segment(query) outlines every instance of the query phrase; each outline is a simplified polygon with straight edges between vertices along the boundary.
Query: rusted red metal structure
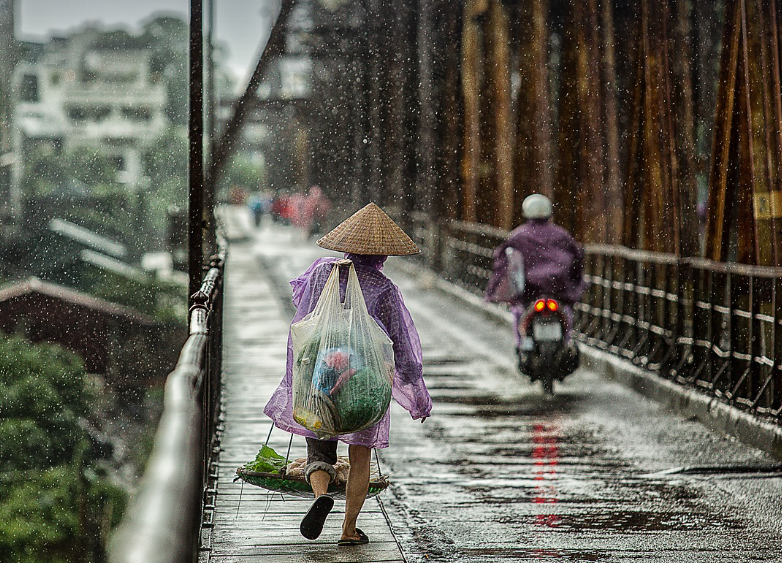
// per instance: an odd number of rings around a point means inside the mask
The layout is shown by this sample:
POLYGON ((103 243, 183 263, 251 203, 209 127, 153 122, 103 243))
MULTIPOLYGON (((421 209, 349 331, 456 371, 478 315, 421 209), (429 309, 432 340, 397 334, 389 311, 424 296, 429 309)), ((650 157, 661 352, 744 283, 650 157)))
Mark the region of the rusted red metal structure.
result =
POLYGON ((706 242, 706 255, 715 260, 728 260, 761 265, 782 265, 781 233, 782 225, 782 90, 780 78, 782 71, 782 22, 782 4, 776 0, 730 0, 725 3, 725 20, 711 164, 708 223, 706 242))
MULTIPOLYGON (((356 0, 354 7, 381 32, 383 49, 358 49, 352 54, 333 46, 334 57, 362 56, 364 72, 373 72, 359 110, 362 137, 372 141, 349 157, 362 162, 367 187, 344 195, 350 200, 377 199, 402 213, 417 211, 509 229, 521 221, 520 203, 528 193, 539 192, 554 196, 557 219, 585 242, 618 244, 641 249, 767 265, 779 265, 780 151, 780 0, 729 0, 723 3, 672 0, 590 1, 552 0, 531 3, 508 0, 381 2, 356 0), (419 139, 419 146, 411 150, 409 140, 419 139)), ((329 177, 327 164, 314 159, 314 180, 340 199, 340 184, 349 180, 329 177)))

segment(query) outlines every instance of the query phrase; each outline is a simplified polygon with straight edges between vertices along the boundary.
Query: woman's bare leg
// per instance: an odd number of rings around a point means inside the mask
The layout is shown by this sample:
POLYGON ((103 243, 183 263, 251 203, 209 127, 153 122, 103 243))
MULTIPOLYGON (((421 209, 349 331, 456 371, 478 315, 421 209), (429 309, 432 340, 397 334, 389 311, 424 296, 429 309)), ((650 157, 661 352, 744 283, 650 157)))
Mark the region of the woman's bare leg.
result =
POLYGON ((349 455, 350 467, 346 493, 346 500, 345 517, 343 525, 342 539, 359 539, 356 530, 356 522, 365 500, 368 489, 370 473, 371 448, 357 445, 349 445, 348 451, 349 455))
POLYGON ((312 471, 309 477, 310 482, 315 498, 317 498, 327 492, 331 479, 331 477, 327 471, 322 470, 312 471))
POLYGON ((310 483, 315 497, 315 500, 308 511, 305 515, 300 524, 300 531, 304 537, 311 540, 316 539, 322 531, 325 521, 333 506, 334 502, 332 497, 326 494, 331 480, 330 474, 325 470, 316 470, 309 474, 310 483))

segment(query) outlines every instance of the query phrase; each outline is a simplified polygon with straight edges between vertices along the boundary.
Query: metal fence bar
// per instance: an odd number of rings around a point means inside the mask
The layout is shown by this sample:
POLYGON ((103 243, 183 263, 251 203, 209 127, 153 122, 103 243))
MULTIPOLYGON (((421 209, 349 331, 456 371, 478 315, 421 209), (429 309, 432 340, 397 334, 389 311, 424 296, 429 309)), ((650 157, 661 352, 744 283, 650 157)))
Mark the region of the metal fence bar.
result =
POLYGON ((182 349, 177 365, 167 378, 165 387, 164 408, 155 439, 155 445, 139 490, 122 522, 112 538, 109 548, 109 562, 114 563, 192 563, 197 560, 198 537, 202 521, 204 496, 209 484, 214 435, 219 418, 220 372, 219 352, 222 338, 222 290, 226 252, 223 244, 220 254, 214 258, 198 292, 192 296, 193 305, 189 317, 189 336, 182 349))
POLYGON ((204 251, 204 230, 205 226, 204 215, 204 174, 203 81, 203 37, 202 8, 203 0, 190 0, 190 16, 189 65, 188 152, 188 212, 189 216, 188 247, 188 275, 189 279, 188 294, 192 296, 197 291, 202 273, 201 268, 205 258, 204 251))
MULTIPOLYGON (((621 356, 679 384, 696 387, 738 407, 782 423, 782 301, 779 297, 782 286, 782 268, 717 262, 699 258, 680 258, 674 255, 601 244, 585 245, 585 275, 590 284, 581 302, 576 304, 574 326, 577 338, 584 343, 621 356)), ((491 273, 493 249, 508 237, 508 232, 490 226, 456 221, 437 222, 421 213, 412 217, 415 236, 427 249, 426 263, 451 281, 477 294, 482 294, 491 273), (431 256, 439 248, 440 256, 431 256)))

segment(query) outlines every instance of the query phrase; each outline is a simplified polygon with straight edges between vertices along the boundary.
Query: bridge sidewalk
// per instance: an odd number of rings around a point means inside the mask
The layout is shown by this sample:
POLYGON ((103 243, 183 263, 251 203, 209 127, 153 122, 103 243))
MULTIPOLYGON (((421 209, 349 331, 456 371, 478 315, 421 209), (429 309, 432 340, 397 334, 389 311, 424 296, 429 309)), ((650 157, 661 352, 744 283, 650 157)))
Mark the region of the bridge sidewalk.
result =
MULTIPOLYGON (((320 538, 310 542, 300 535, 299 524, 311 501, 274 493, 234 480, 236 468, 253 459, 269 433, 270 422, 261 410, 283 375, 285 364, 287 333, 291 315, 280 298, 253 248, 252 238, 233 237, 226 277, 224 355, 223 363, 225 420, 219 457, 218 476, 213 523, 202 528, 199 561, 217 563, 326 561, 345 562, 404 562, 403 557, 379 499, 368 499, 358 523, 371 539, 370 545, 355 547, 338 547, 335 542, 340 538, 344 501, 337 501, 320 538)), ((284 456, 288 446, 290 435, 274 429, 268 444, 284 456)), ((306 456, 303 438, 295 437, 290 454, 291 459, 306 456)), ((295 243, 283 249, 287 252, 295 251, 295 243)))

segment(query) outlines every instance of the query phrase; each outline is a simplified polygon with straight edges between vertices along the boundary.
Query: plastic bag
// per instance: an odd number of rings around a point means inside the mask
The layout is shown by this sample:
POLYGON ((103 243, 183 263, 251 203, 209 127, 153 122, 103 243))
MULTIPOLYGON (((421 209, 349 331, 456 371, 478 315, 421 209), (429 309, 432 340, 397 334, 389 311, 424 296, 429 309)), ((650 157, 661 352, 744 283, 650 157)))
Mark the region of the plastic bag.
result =
POLYGON ((494 300, 500 302, 512 302, 520 300, 525 288, 526 280, 523 255, 520 251, 511 247, 506 247, 505 252, 507 263, 506 271, 500 280, 495 291, 495 295, 494 300))
POLYGON ((392 342, 368 312, 353 263, 348 260, 335 261, 332 271, 312 312, 291 326, 293 354, 293 420, 323 439, 366 429, 380 421, 389 407, 394 373, 394 358, 392 342), (340 302, 339 267, 350 265, 344 303, 340 302))

